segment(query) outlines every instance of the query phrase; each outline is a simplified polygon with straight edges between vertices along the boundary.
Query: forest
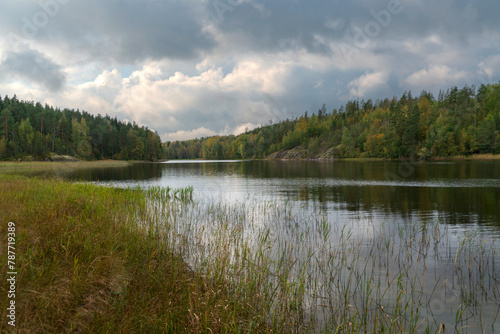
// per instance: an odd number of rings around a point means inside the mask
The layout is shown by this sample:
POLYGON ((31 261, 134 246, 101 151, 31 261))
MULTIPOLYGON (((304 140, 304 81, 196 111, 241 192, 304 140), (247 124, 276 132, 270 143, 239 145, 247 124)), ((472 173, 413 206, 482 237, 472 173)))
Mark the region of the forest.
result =
POLYGON ((315 113, 309 115, 307 111, 300 117, 267 124, 237 136, 216 136, 185 141, 168 142, 164 144, 167 159, 248 159, 275 158, 290 156, 294 158, 374 158, 395 159, 409 157, 416 159, 427 159, 435 157, 450 157, 459 155, 488 154, 500 154, 500 83, 494 84, 482 85, 477 89, 473 86, 466 86, 461 89, 456 87, 440 91, 436 99, 431 92, 422 91, 419 96, 413 96, 411 92, 406 92, 399 98, 386 99, 374 101, 354 100, 350 101, 344 106, 329 112, 325 105, 315 113))
POLYGON ((155 161, 166 158, 159 135, 146 127, 140 127, 136 124, 122 122, 108 116, 94 115, 84 111, 66 109, 62 110, 30 101, 19 101, 15 95, 11 97, 0 98, 0 160, 50 160, 56 155, 70 156, 85 160, 107 159, 128 160, 144 160, 155 161))
POLYGON ((500 83, 476 86, 466 86, 461 89, 455 87, 439 92, 437 99, 430 92, 422 91, 419 96, 413 96, 411 92, 406 92, 399 98, 376 100, 353 100, 340 107, 329 112, 325 106, 310 115, 307 111, 302 116, 264 125, 239 135, 219 136, 162 143, 159 135, 153 130, 139 126, 135 123, 123 122, 109 116, 94 115, 84 111, 66 109, 62 110, 30 101, 19 101, 16 96, 0 98, 0 160, 16 160, 23 159, 46 160, 55 155, 66 155, 85 160, 107 159, 156 161, 166 159, 255 159, 291 157, 296 158, 377 158, 394 159, 408 157, 423 159, 464 155, 500 153, 500 83))

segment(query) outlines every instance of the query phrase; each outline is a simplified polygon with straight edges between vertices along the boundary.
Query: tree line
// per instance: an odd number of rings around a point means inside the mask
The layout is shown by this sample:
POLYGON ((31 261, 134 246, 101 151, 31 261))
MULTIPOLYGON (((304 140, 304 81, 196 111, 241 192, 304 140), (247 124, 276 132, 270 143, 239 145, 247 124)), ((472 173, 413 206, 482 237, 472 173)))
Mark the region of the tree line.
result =
POLYGON ((39 160, 49 158, 55 154, 60 155, 68 155, 87 160, 102 159, 135 160, 149 160, 154 161, 165 158, 165 153, 159 135, 146 127, 141 127, 134 123, 121 122, 109 116, 93 115, 84 111, 69 109, 59 110, 47 105, 43 106, 32 101, 19 101, 15 95, 10 98, 6 96, 0 99, 0 159, 5 160, 25 159, 29 157, 39 160))
POLYGON ((22 158, 44 159, 54 154, 75 156, 82 159, 156 160, 165 159, 256 159, 269 157, 278 152, 294 150, 300 152, 302 157, 316 157, 323 154, 330 158, 378 157, 392 159, 406 157, 425 159, 433 157, 445 157, 483 153, 500 154, 500 83, 483 85, 478 88, 466 86, 461 89, 455 87, 439 92, 437 99, 428 91, 422 91, 419 96, 413 96, 411 92, 405 92, 401 97, 374 101, 352 100, 339 108, 329 112, 325 105, 310 116, 307 111, 299 117, 265 125, 237 136, 216 136, 184 141, 173 141, 162 144, 159 135, 146 127, 139 127, 136 123, 123 122, 109 116, 93 115, 84 111, 66 109, 62 110, 30 101, 19 101, 16 96, 0 98, 0 160, 10 160, 22 158))
POLYGON ((407 157, 426 159, 433 157, 445 157, 483 153, 500 154, 500 83, 486 85, 482 84, 479 88, 466 86, 461 89, 454 87, 445 91, 441 90, 436 99, 430 92, 422 91, 419 96, 413 96, 411 92, 406 92, 399 98, 386 99, 374 101, 355 100, 349 101, 346 105, 328 112, 325 105, 315 113, 309 116, 307 111, 303 116, 293 119, 265 125, 237 136, 216 136, 185 141, 168 142, 164 144, 167 159, 241 159, 264 158, 281 151, 298 150, 304 158, 318 156, 321 152, 332 158, 367 158, 372 157, 393 159, 407 157))

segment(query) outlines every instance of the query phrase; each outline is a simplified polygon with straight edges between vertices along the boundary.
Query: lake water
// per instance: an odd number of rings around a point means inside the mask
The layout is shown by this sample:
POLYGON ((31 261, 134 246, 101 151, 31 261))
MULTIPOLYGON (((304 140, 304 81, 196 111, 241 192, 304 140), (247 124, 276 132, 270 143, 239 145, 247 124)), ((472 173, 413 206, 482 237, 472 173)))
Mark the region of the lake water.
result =
MULTIPOLYGON (((333 225, 333 236, 327 236, 331 255, 333 243, 338 245, 343 226, 349 226, 353 245, 359 241, 365 250, 354 255, 358 276, 368 269, 373 273, 369 280, 377 278, 385 290, 394 282, 380 277, 389 276, 389 270, 406 271, 405 299, 413 301, 418 297, 411 291, 418 284, 423 284, 419 295, 427 295, 426 300, 419 302, 429 309, 422 312, 424 318, 433 317, 436 331, 442 322, 457 330, 456 310, 466 309, 460 323, 462 332, 480 332, 493 333, 500 330, 500 322, 497 318, 500 307, 500 272, 497 263, 500 259, 496 240, 500 235, 500 161, 416 162, 358 161, 171 161, 165 163, 142 163, 120 168, 73 170, 62 171, 65 177, 76 180, 123 187, 147 187, 158 186, 175 188, 194 187, 194 200, 208 203, 219 202, 238 205, 245 202, 245 211, 267 202, 295 208, 297 215, 305 218, 294 221, 295 227, 279 232, 288 241, 300 243, 298 234, 303 235, 311 221, 307 217, 317 214, 333 225), (415 247, 411 241, 427 236, 428 229, 434 232, 434 247, 421 243, 415 247), (401 265, 401 255, 394 256, 394 248, 407 245, 406 258, 401 265), (363 258, 371 259, 374 248, 379 253, 368 268, 363 258), (434 274, 423 274, 418 257, 424 252, 424 270, 434 274), (421 279, 411 278, 409 272, 426 277, 421 279), (475 252, 482 252, 483 258, 476 257, 475 252), (472 245, 474 237, 481 242, 472 245), (469 267, 467 274, 463 267, 469 267)), ((271 224, 264 217, 252 216, 262 225, 271 224)), ((296 252, 297 258, 310 256, 311 248, 305 253, 296 252)), ((341 282, 352 275, 346 272, 338 277, 341 282)), ((380 296, 379 303, 384 302, 384 297, 380 296)), ((308 303, 315 304, 313 297, 308 303)), ((309 241, 314 249, 315 242, 309 241)))
POLYGON ((463 228, 467 227, 485 229, 494 234, 500 233, 500 161, 424 162, 346 161, 331 162, 289 161, 171 161, 166 163, 154 163, 136 164, 123 168, 90 169, 66 172, 65 176, 71 179, 133 187, 168 186, 174 188, 193 186, 196 198, 221 197, 229 201, 242 201, 250 197, 262 200, 290 200, 302 205, 316 205, 336 214, 340 220, 354 216, 369 217, 374 220, 409 219, 416 217, 421 220, 433 220, 463 228))

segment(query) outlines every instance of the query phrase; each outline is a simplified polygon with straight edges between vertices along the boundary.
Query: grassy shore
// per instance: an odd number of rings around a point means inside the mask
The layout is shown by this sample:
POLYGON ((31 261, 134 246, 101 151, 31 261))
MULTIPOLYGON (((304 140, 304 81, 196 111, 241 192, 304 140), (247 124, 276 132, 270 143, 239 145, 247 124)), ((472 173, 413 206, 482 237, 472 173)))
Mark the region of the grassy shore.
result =
POLYGON ((95 167, 124 167, 129 166, 132 162, 116 160, 101 160, 97 161, 79 161, 57 162, 43 162, 39 161, 23 162, 14 162, 0 161, 0 172, 18 169, 56 169, 69 168, 71 169, 95 167))
MULTIPOLYGON (((153 226, 145 221, 147 197, 143 191, 115 189, 83 184, 73 184, 58 180, 30 179, 18 176, 0 175, 0 210, 3 222, 0 226, 2 254, 1 282, 6 282, 7 271, 7 223, 14 222, 16 227, 16 267, 17 271, 16 312, 16 333, 54 333, 75 332, 98 333, 158 333, 251 331, 266 332, 267 328, 249 301, 234 299, 224 282, 204 277, 192 271, 183 260, 160 242, 153 226)), ((9 331, 6 319, 8 303, 6 284, 1 284, 1 332, 9 331)), ((189 199, 185 196, 170 199, 172 206, 189 199)))

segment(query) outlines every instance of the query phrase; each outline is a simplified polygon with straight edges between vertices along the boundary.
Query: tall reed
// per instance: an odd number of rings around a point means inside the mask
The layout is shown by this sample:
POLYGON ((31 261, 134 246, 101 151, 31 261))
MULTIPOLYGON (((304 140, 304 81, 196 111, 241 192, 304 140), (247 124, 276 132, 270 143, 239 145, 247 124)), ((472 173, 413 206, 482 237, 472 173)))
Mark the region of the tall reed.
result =
POLYGON ((229 285, 232 295, 249 305, 255 305, 272 328, 282 332, 340 331, 345 332, 442 332, 445 328, 467 332, 480 332, 497 327, 499 270, 494 265, 498 255, 496 240, 487 240, 479 233, 461 231, 457 241, 447 227, 437 222, 409 222, 403 225, 387 222, 377 226, 361 219, 345 224, 337 224, 321 209, 306 210, 290 203, 248 201, 229 205, 217 199, 182 203, 174 215, 163 215, 165 208, 155 206, 149 214, 156 217, 163 242, 187 261, 195 271, 229 285))

